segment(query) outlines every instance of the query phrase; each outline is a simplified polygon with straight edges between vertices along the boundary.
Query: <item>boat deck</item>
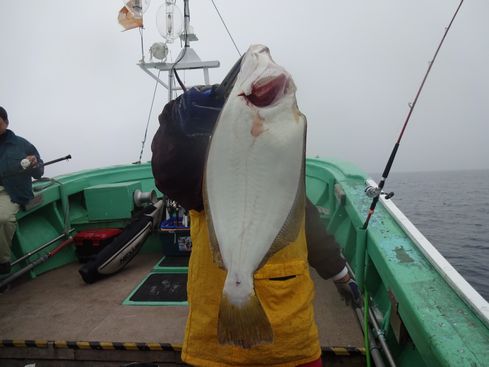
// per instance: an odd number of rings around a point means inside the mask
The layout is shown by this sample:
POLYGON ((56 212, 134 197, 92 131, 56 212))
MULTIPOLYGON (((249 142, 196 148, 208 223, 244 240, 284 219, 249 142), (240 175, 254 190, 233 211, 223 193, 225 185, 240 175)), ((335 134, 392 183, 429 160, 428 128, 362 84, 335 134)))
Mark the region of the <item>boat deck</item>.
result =
MULTIPOLYGON (((134 306, 121 303, 144 278, 160 259, 162 254, 139 254, 121 273, 89 285, 85 284, 78 273, 79 263, 74 263, 46 273, 29 281, 15 283, 0 296, 0 365, 24 366, 30 361, 36 361, 36 366, 121 366, 134 361, 173 365, 181 365, 179 349, 183 340, 187 311, 187 306, 134 306)), ((352 365, 361 365, 363 336, 353 310, 342 302, 332 282, 320 279, 311 269, 316 286, 316 319, 319 326, 321 343, 326 357, 343 355, 358 361, 352 365)))

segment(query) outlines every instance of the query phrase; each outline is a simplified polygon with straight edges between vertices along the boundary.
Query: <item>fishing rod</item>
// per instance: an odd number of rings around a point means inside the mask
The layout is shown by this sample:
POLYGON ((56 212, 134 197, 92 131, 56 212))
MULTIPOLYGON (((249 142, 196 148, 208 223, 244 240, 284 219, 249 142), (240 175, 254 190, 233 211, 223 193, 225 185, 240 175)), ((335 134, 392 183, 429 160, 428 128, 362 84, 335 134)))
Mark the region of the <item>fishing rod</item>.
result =
POLYGON ((39 164, 34 167, 27 166, 27 168, 21 170, 16 172, 7 173, 6 175, 0 176, 1 179, 6 178, 26 173, 28 173, 33 170, 40 167, 44 167, 58 162, 71 159, 72 157, 70 154, 66 155, 66 156, 42 163, 39 164))
MULTIPOLYGON (((389 199, 395 194, 391 192, 387 194, 382 191, 391 169, 401 141, 412 114, 425 83, 434 63, 448 33, 462 5, 464 0, 461 0, 449 24, 446 28, 442 38, 428 67, 416 94, 413 102, 409 104, 409 110, 398 138, 395 144, 382 174, 378 187, 372 186, 368 186, 365 190, 366 195, 372 198, 372 202, 369 209, 367 217, 363 225, 362 229, 366 230, 379 200, 381 194, 385 194, 385 198, 389 199)), ((364 301, 364 306, 363 308, 364 314, 362 318, 362 308, 358 307, 355 311, 364 329, 365 341, 365 347, 369 349, 373 347, 373 355, 374 361, 377 365, 378 359, 377 351, 372 341, 372 337, 370 329, 368 325, 368 320, 372 323, 390 366, 396 366, 382 333, 368 304, 368 298, 367 289, 365 286, 364 301)), ((369 358, 367 356, 367 364, 370 364, 369 358)), ((348 271, 352 272, 350 267, 348 271)))
POLYGON ((63 238, 69 236, 69 234, 75 230, 76 229, 72 228, 67 231, 68 232, 62 234, 51 240, 43 244, 37 248, 29 252, 28 253, 12 262, 11 265, 12 267, 17 264, 33 255, 50 246, 50 245, 63 238))
POLYGON ((46 166, 52 164, 65 160, 68 160, 72 158, 73 157, 69 154, 63 157, 59 158, 43 163, 42 166, 46 166))
POLYGON ((0 290, 10 283, 12 282, 35 267, 45 262, 54 256, 66 247, 74 242, 73 237, 69 236, 68 239, 62 242, 48 253, 44 254, 23 268, 5 278, 0 281, 0 290))
MULTIPOLYGON (((437 48, 433 58, 429 63, 429 65, 422 81, 416 94, 413 102, 409 104, 409 110, 399 136, 395 144, 388 160, 380 181, 378 187, 369 186, 365 189, 366 195, 373 198, 373 199, 369 209, 367 217, 363 225, 362 229, 367 229, 370 220, 374 212, 380 196, 383 192, 382 191, 390 171, 399 147, 402 138, 411 116, 420 94, 424 86, 426 80, 430 72, 442 45, 443 44, 448 32, 462 5, 464 0, 461 0, 449 24, 446 28, 443 36, 437 48)), ((386 198, 392 197, 394 193, 389 193, 386 198)))

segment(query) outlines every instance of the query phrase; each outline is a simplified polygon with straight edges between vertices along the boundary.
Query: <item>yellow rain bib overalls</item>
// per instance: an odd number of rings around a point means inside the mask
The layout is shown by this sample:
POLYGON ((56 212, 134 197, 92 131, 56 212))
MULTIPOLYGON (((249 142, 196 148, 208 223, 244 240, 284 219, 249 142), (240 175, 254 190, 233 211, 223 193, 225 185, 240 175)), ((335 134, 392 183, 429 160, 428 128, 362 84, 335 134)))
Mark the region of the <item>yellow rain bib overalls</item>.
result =
POLYGON ((189 313, 182 352, 182 358, 186 363, 197 366, 278 366, 291 367, 317 360, 321 354, 317 327, 314 318, 313 306, 314 288, 308 268, 304 223, 296 240, 272 256, 266 264, 255 273, 254 278, 255 291, 271 323, 274 335, 274 343, 246 349, 234 346, 219 344, 217 338, 217 321, 220 301, 226 275, 225 271, 217 267, 213 261, 210 249, 205 212, 190 211, 192 247, 192 252, 189 265, 188 286, 189 313))

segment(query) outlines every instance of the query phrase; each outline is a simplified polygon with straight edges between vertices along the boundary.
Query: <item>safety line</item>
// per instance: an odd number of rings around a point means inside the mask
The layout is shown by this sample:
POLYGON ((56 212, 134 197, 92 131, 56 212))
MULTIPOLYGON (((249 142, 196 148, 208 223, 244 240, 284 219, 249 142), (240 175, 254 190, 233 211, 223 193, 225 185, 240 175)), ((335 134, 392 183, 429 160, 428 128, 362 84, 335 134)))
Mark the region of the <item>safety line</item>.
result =
POLYGON ((226 24, 217 7, 214 1, 215 0, 211 0, 212 3, 226 30, 240 57, 242 56, 240 51, 237 46, 226 24))
POLYGON ((35 340, 25 340, 5 339, 0 341, 0 348, 4 347, 27 348, 46 348, 51 347, 55 349, 95 350, 106 350, 157 351, 167 351, 180 352, 182 348, 179 344, 144 342, 119 342, 97 341, 85 341, 35 340))
POLYGON ((155 98, 158 86, 158 82, 161 70, 159 70, 155 85, 150 108, 149 112, 146 126, 141 149, 138 161, 136 163, 140 164, 141 162, 144 149, 145 143, 147 139, 147 135, 150 121, 155 100, 155 98))
MULTIPOLYGON (((182 348, 180 344, 145 342, 119 342, 97 341, 73 341, 51 340, 26 340, 4 339, 0 341, 0 348, 10 347, 19 348, 46 348, 51 347, 55 349, 93 350, 115 350, 148 351, 158 351, 181 352, 182 348)), ((321 348, 323 354, 333 354, 339 356, 365 355, 365 348, 361 348, 349 346, 342 347, 340 346, 325 346, 321 348)))

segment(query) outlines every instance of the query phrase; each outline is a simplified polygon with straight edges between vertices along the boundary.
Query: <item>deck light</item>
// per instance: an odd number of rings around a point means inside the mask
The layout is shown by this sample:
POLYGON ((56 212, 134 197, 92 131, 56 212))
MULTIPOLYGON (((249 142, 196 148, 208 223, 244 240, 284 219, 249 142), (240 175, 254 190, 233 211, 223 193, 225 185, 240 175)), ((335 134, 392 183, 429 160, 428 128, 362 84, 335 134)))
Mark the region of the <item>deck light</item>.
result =
POLYGON ((163 4, 159 8, 157 12, 156 17, 157 29, 161 36, 165 39, 167 43, 171 43, 178 38, 183 31, 183 17, 181 12, 177 5, 175 4, 176 0, 165 0, 163 4))
POLYGON ((161 42, 155 42, 150 48, 150 54, 151 58, 155 57, 154 58, 164 62, 165 61, 168 54, 168 47, 165 43, 161 42))

